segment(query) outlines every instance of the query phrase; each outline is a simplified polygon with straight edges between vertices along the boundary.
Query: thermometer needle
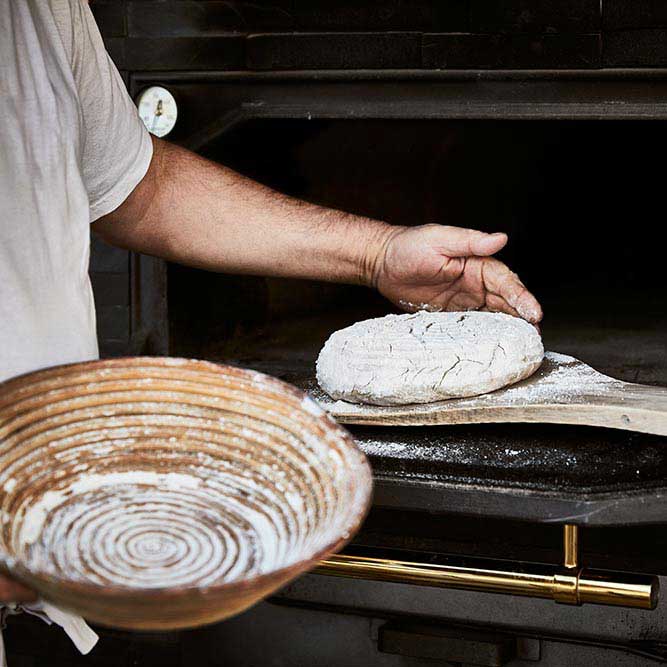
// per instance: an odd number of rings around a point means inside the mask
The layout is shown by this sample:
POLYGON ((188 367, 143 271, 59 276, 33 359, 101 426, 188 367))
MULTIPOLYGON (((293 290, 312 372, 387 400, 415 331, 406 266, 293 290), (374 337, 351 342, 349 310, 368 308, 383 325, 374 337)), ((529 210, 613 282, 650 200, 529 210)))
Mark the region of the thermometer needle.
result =
POLYGON ((156 109, 150 131, 152 133, 154 132, 156 124, 157 123, 159 118, 162 114, 162 100, 158 100, 157 106, 156 109))

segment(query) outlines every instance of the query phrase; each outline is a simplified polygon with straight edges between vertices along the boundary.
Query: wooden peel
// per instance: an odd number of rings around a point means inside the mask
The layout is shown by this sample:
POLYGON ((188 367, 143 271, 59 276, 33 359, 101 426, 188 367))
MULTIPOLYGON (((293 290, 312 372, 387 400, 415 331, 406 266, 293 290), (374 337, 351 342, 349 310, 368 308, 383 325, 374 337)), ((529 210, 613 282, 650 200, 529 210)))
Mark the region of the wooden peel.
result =
POLYGON ((667 388, 623 382, 605 375, 575 358, 547 351, 543 364, 534 375, 519 383, 486 395, 442 401, 433 403, 396 406, 380 406, 334 401, 327 396, 317 395, 318 402, 340 423, 364 425, 427 425, 522 422, 577 424, 620 429, 667 436, 667 388))

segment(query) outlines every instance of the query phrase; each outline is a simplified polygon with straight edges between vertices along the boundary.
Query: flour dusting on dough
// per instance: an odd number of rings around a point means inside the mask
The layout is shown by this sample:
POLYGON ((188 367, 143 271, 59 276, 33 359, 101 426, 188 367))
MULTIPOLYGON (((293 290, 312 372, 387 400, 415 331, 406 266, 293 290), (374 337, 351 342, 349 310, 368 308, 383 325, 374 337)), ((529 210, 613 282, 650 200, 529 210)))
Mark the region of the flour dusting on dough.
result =
POLYGON ((421 311, 413 314, 392 315, 360 322, 334 333, 326 343, 317 361, 317 378, 320 385, 332 398, 357 403, 388 405, 424 403, 483 394, 517 382, 531 375, 541 364, 544 353, 541 337, 534 327, 522 319, 499 313, 471 312, 437 313, 421 311))

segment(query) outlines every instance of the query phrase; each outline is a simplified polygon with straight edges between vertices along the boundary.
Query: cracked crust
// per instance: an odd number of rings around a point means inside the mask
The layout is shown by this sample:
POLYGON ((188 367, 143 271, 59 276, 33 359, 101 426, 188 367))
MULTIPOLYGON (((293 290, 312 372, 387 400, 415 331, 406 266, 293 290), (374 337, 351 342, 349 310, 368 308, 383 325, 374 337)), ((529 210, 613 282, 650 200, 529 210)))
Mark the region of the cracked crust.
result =
POLYGON ((486 393, 517 382, 531 375, 541 364, 544 354, 541 338, 535 328, 524 320, 500 313, 473 312, 459 313, 436 313, 422 311, 413 314, 393 315, 362 321, 334 333, 326 342, 317 360, 317 379, 322 389, 334 399, 379 405, 396 405, 431 402, 486 393))

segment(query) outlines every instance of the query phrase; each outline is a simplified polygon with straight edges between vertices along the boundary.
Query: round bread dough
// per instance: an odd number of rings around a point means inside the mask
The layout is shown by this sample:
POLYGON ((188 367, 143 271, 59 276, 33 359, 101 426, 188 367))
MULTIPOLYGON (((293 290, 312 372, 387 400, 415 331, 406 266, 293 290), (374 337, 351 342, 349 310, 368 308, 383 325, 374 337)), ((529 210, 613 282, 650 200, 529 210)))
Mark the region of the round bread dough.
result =
POLYGON ((540 335, 534 327, 524 320, 500 313, 474 312, 420 312, 412 314, 390 315, 358 322, 331 335, 321 351, 317 361, 317 379, 322 389, 334 399, 379 405, 396 405, 433 402, 451 398, 472 396, 490 392, 522 380, 535 372, 543 360, 544 350, 540 335))

